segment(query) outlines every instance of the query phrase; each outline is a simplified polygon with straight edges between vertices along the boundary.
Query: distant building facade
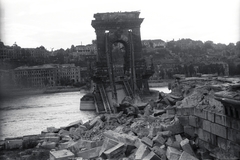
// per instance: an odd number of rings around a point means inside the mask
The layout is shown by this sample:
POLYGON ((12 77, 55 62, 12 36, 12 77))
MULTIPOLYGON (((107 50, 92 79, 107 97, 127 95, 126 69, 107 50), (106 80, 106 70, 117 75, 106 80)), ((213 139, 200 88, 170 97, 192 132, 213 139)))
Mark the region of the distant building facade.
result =
POLYGON ((39 87, 54 86, 59 85, 61 84, 61 80, 67 80, 72 82, 73 83, 77 82, 81 82, 81 76, 80 67, 73 64, 43 64, 45 65, 35 66, 22 66, 15 69, 14 70, 14 81, 16 86, 27 87, 39 87))

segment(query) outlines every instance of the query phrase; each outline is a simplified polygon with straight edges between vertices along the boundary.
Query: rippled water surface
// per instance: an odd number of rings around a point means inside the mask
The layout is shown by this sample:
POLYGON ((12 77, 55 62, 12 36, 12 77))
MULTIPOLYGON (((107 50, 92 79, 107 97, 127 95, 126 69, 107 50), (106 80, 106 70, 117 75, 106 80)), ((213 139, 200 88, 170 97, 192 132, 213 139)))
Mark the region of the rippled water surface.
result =
POLYGON ((3 139, 7 137, 14 137, 26 135, 36 134, 40 134, 42 130, 52 126, 56 127, 56 128, 68 125, 68 124, 81 119, 84 122, 90 119, 96 115, 95 112, 83 111, 79 111, 80 103, 80 99, 84 94, 77 92, 68 92, 64 93, 40 94, 34 95, 30 95, 19 97, 4 99, 1 103, 0 114, 0 139, 3 139))
MULTIPOLYGON (((52 126, 57 128, 68 125, 68 124, 78 120, 85 122, 96 116, 96 112, 82 111, 79 110, 80 104, 80 99, 85 93, 73 92, 67 92, 63 93, 40 94, 23 96, 13 98, 5 99, 0 102, 0 140, 9 137, 15 137, 34 134, 39 134, 45 129, 52 126)), ((171 92, 165 87, 160 87, 158 88, 150 88, 158 91, 162 91, 166 93, 171 92)))

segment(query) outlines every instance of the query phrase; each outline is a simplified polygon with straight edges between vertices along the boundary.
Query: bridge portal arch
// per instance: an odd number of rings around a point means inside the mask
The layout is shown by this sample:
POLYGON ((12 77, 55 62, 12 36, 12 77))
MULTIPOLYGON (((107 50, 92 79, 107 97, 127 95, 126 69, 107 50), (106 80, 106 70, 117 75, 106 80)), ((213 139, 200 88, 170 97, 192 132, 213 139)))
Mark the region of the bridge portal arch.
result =
POLYGON ((94 79, 99 83, 106 83, 110 84, 112 92, 113 99, 117 98, 116 87, 116 82, 119 77, 127 78, 130 82, 129 88, 133 91, 133 96, 135 93, 135 91, 139 91, 143 89, 149 90, 147 82, 148 78, 154 73, 147 70, 146 62, 142 56, 142 47, 140 29, 141 24, 144 19, 139 17, 140 12, 113 12, 111 13, 98 13, 94 14, 95 20, 92 20, 91 26, 95 29, 97 50, 98 57, 96 65, 96 70, 94 79), (120 47, 125 51, 121 54, 114 53, 115 45, 121 45, 120 47), (118 72, 116 68, 117 68, 118 64, 122 66, 124 72, 118 72), (123 63, 120 61, 123 60, 123 63), (119 62, 116 61, 119 60, 119 62))

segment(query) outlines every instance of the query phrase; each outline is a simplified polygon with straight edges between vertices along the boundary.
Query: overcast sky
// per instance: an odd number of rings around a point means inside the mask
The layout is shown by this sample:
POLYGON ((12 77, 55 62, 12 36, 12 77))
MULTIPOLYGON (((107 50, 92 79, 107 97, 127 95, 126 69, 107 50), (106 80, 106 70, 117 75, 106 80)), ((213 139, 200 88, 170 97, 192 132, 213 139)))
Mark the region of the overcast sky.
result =
POLYGON ((147 0, 60 0, 0 0, 1 14, 1 34, 0 36, 5 45, 11 45, 15 42, 23 48, 35 48, 42 45, 49 50, 54 47, 54 50, 62 48, 64 49, 72 47, 70 45, 90 44, 96 37, 95 31, 91 24, 94 13, 136 11, 140 11, 140 18, 144 18, 141 28, 141 36, 142 40, 149 39, 161 39, 165 41, 176 40, 183 38, 187 38, 204 41, 211 40, 215 43, 223 43, 228 44, 231 42, 235 43, 240 40, 240 0, 147 0))

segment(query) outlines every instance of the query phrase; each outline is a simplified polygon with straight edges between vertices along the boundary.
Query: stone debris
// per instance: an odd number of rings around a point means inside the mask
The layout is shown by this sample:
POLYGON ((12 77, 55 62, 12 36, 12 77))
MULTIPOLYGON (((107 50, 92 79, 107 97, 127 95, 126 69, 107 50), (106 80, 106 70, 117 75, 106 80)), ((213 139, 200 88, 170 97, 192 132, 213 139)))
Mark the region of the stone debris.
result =
MULTIPOLYGON (((163 101, 150 99, 149 102, 140 102, 140 99, 135 100, 130 97, 126 97, 119 106, 118 113, 114 114, 102 114, 89 121, 84 123, 80 120, 61 128, 49 127, 42 131, 40 135, 35 135, 20 137, 13 139, 6 139, 0 143, 0 149, 10 150, 15 149, 26 149, 33 148, 37 150, 28 154, 24 152, 18 155, 21 159, 26 159, 42 152, 42 149, 48 150, 50 160, 64 160, 70 159, 75 160, 94 159, 98 160, 105 159, 119 159, 130 160, 134 159, 155 160, 194 160, 209 159, 219 157, 219 152, 211 150, 210 143, 222 143, 217 145, 225 149, 230 146, 229 141, 224 141, 221 131, 224 131, 224 137, 227 137, 231 133, 237 134, 240 129, 240 125, 235 125, 238 121, 232 125, 231 132, 226 132, 226 127, 221 126, 223 122, 227 125, 229 123, 225 117, 219 118, 217 114, 224 113, 224 105, 219 101, 215 99, 215 96, 222 97, 225 95, 230 99, 233 95, 236 101, 239 94, 228 94, 224 92, 217 93, 213 90, 219 91, 222 87, 211 86, 213 84, 201 78, 201 84, 195 82, 199 79, 191 79, 187 81, 181 81, 184 85, 181 87, 183 95, 182 99, 174 103, 167 104, 163 101), (216 131, 212 131, 212 126, 216 128, 216 131), (207 126, 204 124, 210 124, 211 126, 207 126), (217 122, 217 128, 214 122, 217 122)), ((233 145, 236 149, 240 145, 239 143, 233 145)), ((235 150, 229 150, 235 155, 235 150)), ((180 94, 173 95, 173 97, 180 94)))

